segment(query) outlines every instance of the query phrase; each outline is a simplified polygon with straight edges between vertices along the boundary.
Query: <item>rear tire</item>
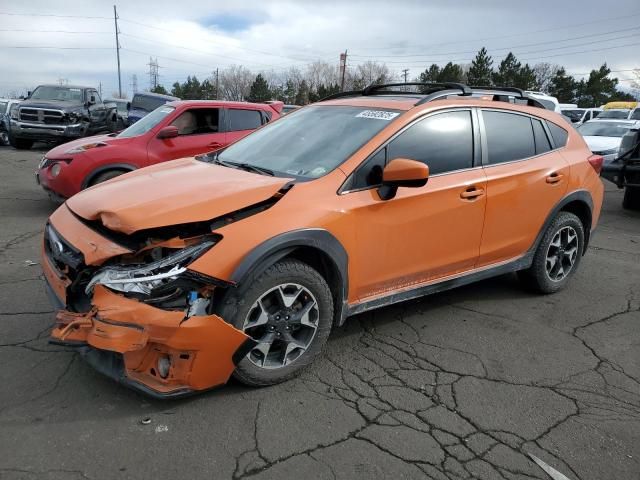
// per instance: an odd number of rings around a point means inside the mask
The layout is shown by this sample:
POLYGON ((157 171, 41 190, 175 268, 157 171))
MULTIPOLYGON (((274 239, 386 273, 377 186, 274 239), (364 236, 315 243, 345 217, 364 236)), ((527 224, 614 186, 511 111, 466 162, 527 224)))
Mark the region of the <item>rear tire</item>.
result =
POLYGON ((121 175, 128 172, 121 170, 109 170, 98 175, 92 179, 88 186, 93 186, 111 179, 121 175))
POLYGON ((0 130, 0 145, 3 146, 9 145, 9 138, 8 133, 7 131, 3 129, 4 130, 0 130))
POLYGON ((261 340, 237 365, 233 376, 244 384, 256 387, 270 385, 286 381, 298 375, 318 357, 329 335, 333 322, 333 299, 329 288, 323 277, 309 265, 296 260, 282 260, 268 268, 254 280, 229 291, 217 305, 216 312, 224 319, 257 341, 261 340))
POLYGON ((518 272, 519 278, 526 286, 535 291, 545 294, 554 293, 564 288, 578 267, 584 250, 584 228, 581 221, 575 214, 568 212, 560 212, 555 218, 547 229, 535 252, 532 264, 529 269, 518 272))
POLYGON ((627 186, 625 188, 623 200, 622 204, 624 209, 631 210, 640 210, 640 187, 631 187, 627 186))

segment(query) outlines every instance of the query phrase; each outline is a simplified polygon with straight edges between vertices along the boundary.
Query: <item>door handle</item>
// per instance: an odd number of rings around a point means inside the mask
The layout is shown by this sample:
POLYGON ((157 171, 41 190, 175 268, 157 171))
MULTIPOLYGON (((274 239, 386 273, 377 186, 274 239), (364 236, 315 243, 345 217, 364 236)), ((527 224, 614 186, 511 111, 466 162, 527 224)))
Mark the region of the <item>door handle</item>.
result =
POLYGON ((207 147, 214 148, 218 148, 223 146, 223 144, 218 142, 212 142, 208 144, 207 147))
POLYGON ((564 175, 553 172, 546 177, 546 183, 553 184, 555 184, 561 181, 564 175))
POLYGON ((468 200, 473 200, 483 195, 484 195, 484 189, 479 189, 474 186, 472 186, 467 188, 467 189, 460 193, 460 197, 463 199, 468 200))

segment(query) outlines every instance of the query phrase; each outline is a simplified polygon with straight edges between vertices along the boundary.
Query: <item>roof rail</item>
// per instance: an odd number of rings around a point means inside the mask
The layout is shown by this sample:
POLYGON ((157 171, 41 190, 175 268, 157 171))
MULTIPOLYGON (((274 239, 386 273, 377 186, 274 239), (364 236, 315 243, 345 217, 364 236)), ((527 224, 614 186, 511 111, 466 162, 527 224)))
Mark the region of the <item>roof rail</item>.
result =
POLYGON ((451 82, 440 82, 436 83, 422 82, 411 82, 407 83, 372 84, 359 91, 353 91, 341 92, 325 97, 319 101, 323 101, 346 97, 358 96, 381 95, 424 95, 421 99, 414 104, 416 106, 445 97, 452 96, 470 96, 476 93, 485 93, 492 94, 496 96, 506 96, 513 97, 520 100, 526 100, 527 105, 542 108, 546 108, 543 104, 533 97, 529 96, 524 90, 513 87, 487 86, 468 86, 464 84, 451 82), (403 87, 405 86, 415 86, 428 87, 431 91, 423 92, 417 92, 390 90, 384 90, 390 87, 403 87))

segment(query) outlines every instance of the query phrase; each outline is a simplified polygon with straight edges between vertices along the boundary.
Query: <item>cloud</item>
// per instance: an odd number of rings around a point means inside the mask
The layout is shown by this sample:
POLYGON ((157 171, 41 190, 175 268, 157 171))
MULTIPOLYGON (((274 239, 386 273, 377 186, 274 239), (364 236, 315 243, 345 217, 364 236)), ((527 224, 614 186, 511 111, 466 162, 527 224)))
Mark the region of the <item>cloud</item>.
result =
MULTIPOLYGON (((317 59, 337 64, 340 52, 348 48, 350 69, 367 60, 384 60, 395 73, 409 67, 412 78, 433 62, 444 64, 450 60, 468 62, 482 45, 486 46, 498 64, 509 48, 521 45, 540 44, 536 46, 514 48, 516 55, 533 63, 540 61, 563 64, 569 72, 587 72, 606 61, 614 71, 639 67, 636 58, 637 46, 613 48, 597 52, 571 53, 640 42, 640 29, 625 31, 629 38, 617 39, 616 31, 637 26, 640 15, 636 0, 619 0, 614 11, 599 0, 561 2, 548 0, 518 4, 505 0, 477 2, 470 0, 424 2, 375 0, 363 1, 267 1, 249 0, 241 2, 183 0, 178 3, 167 0, 141 0, 119 4, 122 78, 124 90, 130 92, 132 75, 137 75, 139 89, 148 88, 148 57, 157 57, 160 65, 160 82, 168 86, 195 73, 200 79, 209 76, 217 68, 239 63, 255 71, 284 71, 293 66, 302 67, 317 59), (611 32, 606 35, 560 42, 565 39, 592 35, 611 32), (581 47, 587 41, 599 43, 581 47), (569 45, 574 47, 548 50, 569 45)), ((13 2, 1 2, 0 12, 53 14, 59 16, 43 17, 0 15, 0 54, 1 58, 0 93, 30 89, 40 83, 56 82, 60 78, 96 86, 100 83, 107 95, 118 89, 112 6, 102 1, 66 1, 53 7, 50 1, 33 0, 23 5, 13 2), (8 46, 56 47, 52 48, 13 49, 8 46), (98 18, 66 18, 73 15, 98 18)))

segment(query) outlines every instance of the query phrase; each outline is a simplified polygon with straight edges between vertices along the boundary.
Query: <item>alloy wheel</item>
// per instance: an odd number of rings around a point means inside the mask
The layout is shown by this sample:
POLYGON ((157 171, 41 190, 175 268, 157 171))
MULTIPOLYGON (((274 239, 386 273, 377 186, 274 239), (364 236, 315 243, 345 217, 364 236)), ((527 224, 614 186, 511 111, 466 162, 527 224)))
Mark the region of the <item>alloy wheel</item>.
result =
POLYGON ((548 247, 546 258, 546 271, 549 279, 555 282, 561 281, 570 273, 577 258, 579 245, 578 235, 575 229, 570 226, 565 226, 557 231, 548 247))
POLYGON ((309 348, 316 334, 320 314, 317 300, 311 292, 303 286, 295 283, 285 283, 277 286, 262 294, 249 310, 243 325, 243 331, 258 343, 246 356, 252 363, 261 368, 274 369, 289 365, 298 359, 309 348))

